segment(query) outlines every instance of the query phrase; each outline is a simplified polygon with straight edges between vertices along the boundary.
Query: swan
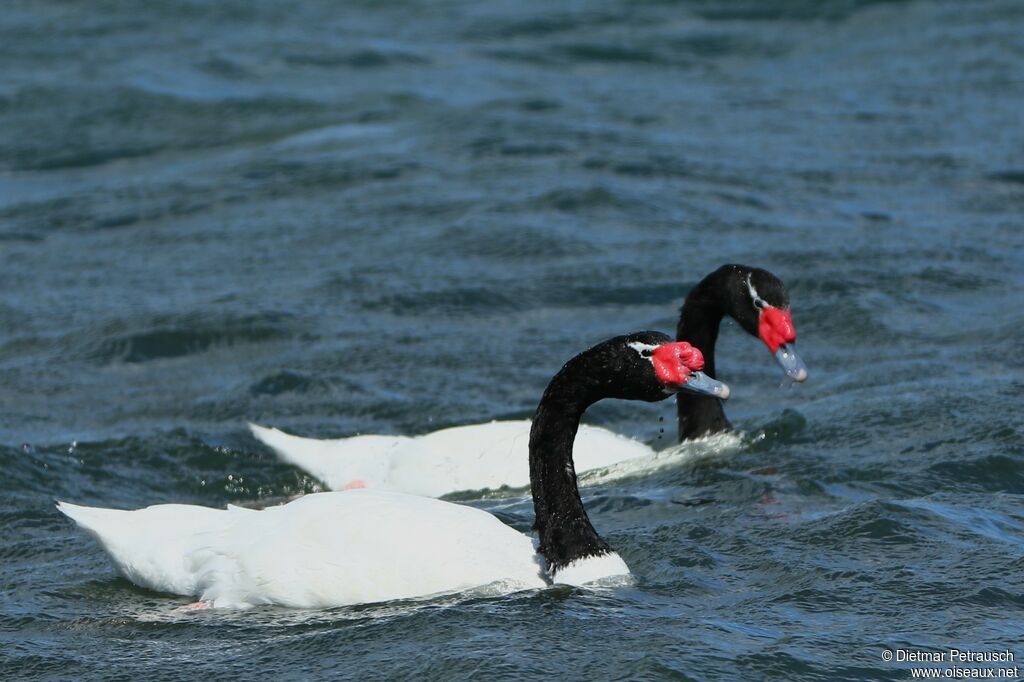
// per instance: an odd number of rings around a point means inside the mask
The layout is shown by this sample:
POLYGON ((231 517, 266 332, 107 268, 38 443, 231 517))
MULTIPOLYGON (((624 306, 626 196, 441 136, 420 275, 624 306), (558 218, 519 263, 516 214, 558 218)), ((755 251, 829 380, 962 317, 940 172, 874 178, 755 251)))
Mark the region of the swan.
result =
POLYGON ((321 608, 451 593, 492 584, 502 591, 538 588, 554 583, 579 585, 604 578, 630 574, 626 563, 593 529, 579 495, 573 463, 573 443, 582 415, 589 406, 605 397, 656 402, 683 389, 728 398, 729 388, 699 372, 704 363, 700 350, 656 332, 640 332, 610 339, 570 359, 550 382, 539 404, 530 430, 528 463, 536 517, 537 540, 510 528, 486 511, 428 497, 371 489, 310 494, 279 506, 254 511, 229 505, 225 510, 178 504, 157 505, 133 511, 84 507, 58 501, 58 509, 98 540, 116 567, 132 583, 153 590, 198 597, 195 607, 248 607, 267 603, 298 608, 321 608))
MULTIPOLYGON (((527 464, 527 446, 531 425, 530 420, 510 420, 452 427, 416 437, 369 435, 327 440, 299 437, 271 428, 249 423, 252 434, 281 458, 324 482, 330 490, 343 490, 366 487, 438 497, 459 491, 525 487, 530 482, 527 464)), ((807 369, 795 350, 796 335, 789 304, 789 295, 782 281, 765 269, 727 263, 708 275, 691 290, 682 307, 676 340, 687 341, 703 351, 707 376, 716 377, 714 348, 723 316, 735 319, 746 332, 761 339, 790 378, 801 383, 807 378, 807 369)), ((655 455, 653 448, 600 427, 583 425, 576 439, 576 469, 580 473, 603 468, 627 460, 655 455)), ((718 397, 689 392, 677 394, 679 441, 707 436, 731 429, 718 397)))

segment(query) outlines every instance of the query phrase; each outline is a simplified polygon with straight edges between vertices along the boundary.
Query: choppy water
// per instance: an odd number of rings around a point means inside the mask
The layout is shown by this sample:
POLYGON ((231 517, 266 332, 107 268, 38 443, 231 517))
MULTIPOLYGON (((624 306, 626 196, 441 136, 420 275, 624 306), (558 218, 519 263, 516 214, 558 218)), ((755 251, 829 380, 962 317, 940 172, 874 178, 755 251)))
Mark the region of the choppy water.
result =
MULTIPOLYGON (((77 3, 14 0, 0 15, 0 674, 5 679, 450 678, 909 679, 906 666, 880 660, 886 647, 1024 651, 1024 449, 1021 436, 1024 161, 1024 5, 1018 2, 724 1, 656 2, 221 2, 77 3), (125 507, 164 502, 269 504, 316 488, 316 482, 279 463, 246 434, 247 419, 307 434, 420 433, 448 425, 530 415, 548 377, 574 352, 613 334, 649 327, 670 331, 687 289, 715 266, 732 260, 769 267, 789 284, 809 383, 788 388, 762 346, 729 324, 720 343, 719 373, 734 387, 729 411, 742 436, 726 448, 708 444, 655 470, 595 478, 584 494, 595 524, 625 558, 638 578, 632 587, 445 598, 311 612, 281 610, 176 614, 180 600, 143 591, 114 576, 98 547, 53 510, 53 499, 125 507)), ((588 418, 664 448, 672 444, 674 406, 605 403, 588 418)), ((525 497, 473 500, 459 496, 528 530, 533 510, 525 497)))

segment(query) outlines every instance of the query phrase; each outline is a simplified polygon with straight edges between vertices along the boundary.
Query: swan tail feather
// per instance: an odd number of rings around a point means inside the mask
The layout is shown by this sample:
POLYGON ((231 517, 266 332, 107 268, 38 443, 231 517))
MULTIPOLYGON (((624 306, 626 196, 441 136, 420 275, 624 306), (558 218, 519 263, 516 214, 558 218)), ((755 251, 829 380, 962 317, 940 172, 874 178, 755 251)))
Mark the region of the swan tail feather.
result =
POLYGON ((121 519, 127 512, 123 510, 109 509, 90 507, 72 504, 67 502, 58 501, 56 505, 58 510, 96 538, 105 547, 114 540, 113 536, 117 535, 116 529, 121 519))
POLYGON ((398 436, 355 436, 341 439, 321 440, 291 435, 275 428, 270 428, 251 423, 249 427, 254 437, 275 452, 281 461, 294 465, 326 483, 329 488, 337 490, 366 487, 379 487, 387 483, 391 455, 397 445, 410 439, 398 436))

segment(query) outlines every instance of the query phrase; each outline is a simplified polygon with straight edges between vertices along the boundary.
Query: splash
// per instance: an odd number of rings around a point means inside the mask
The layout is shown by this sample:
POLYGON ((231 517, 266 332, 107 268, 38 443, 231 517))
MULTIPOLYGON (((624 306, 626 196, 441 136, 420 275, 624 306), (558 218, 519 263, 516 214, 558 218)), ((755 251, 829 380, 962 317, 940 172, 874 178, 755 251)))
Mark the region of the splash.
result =
POLYGON ((623 461, 604 468, 587 471, 579 476, 580 485, 596 485, 636 476, 644 476, 655 472, 689 463, 732 454, 741 449, 745 442, 745 435, 741 432, 726 432, 680 443, 645 457, 639 457, 623 461))

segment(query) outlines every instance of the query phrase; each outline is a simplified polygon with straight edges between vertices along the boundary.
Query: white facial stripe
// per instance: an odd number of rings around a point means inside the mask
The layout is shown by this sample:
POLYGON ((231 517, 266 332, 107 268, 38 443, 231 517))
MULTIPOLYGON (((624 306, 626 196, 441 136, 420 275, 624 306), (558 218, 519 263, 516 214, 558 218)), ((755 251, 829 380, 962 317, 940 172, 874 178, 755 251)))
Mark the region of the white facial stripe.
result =
POLYGON ((656 345, 648 344, 637 341, 628 344, 628 347, 636 351, 640 356, 649 360, 653 363, 653 352, 660 346, 656 345))
POLYGON ((760 297, 755 287, 753 286, 750 273, 749 273, 746 281, 749 293, 756 308, 761 309, 767 307, 771 307, 769 303, 760 297))

